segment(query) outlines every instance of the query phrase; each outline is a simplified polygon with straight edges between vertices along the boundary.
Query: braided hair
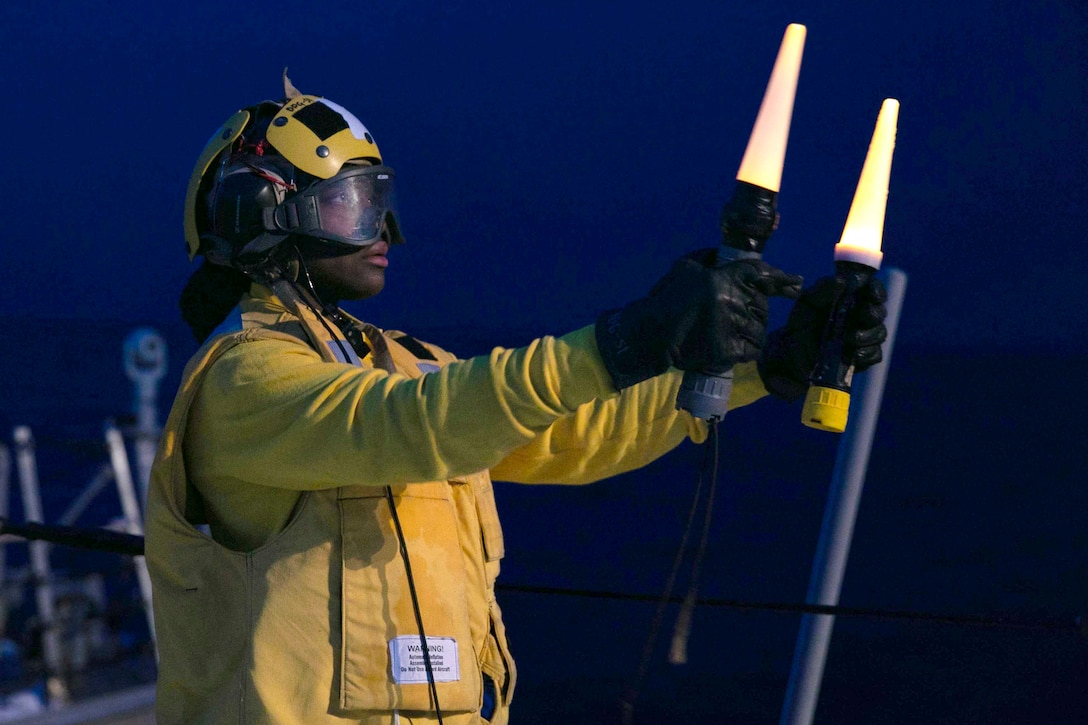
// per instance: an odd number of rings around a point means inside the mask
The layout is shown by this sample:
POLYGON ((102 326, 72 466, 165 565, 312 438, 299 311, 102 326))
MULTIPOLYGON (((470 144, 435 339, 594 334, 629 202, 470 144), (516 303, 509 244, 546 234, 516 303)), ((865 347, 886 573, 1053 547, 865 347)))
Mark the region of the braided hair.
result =
POLYGON ((199 343, 203 343, 223 321, 245 293, 250 289, 251 280, 247 275, 236 269, 204 261, 189 278, 180 296, 179 304, 182 316, 199 343))

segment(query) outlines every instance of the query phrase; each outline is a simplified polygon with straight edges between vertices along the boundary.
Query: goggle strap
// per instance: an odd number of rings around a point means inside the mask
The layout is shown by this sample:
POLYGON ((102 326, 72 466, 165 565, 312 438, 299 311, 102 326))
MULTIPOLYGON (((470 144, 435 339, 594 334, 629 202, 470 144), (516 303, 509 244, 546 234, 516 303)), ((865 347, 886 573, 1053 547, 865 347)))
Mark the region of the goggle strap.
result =
POLYGON ((275 207, 269 207, 262 209, 262 221, 264 228, 268 231, 275 231, 295 233, 300 231, 306 233, 319 228, 317 205, 316 199, 308 195, 302 195, 281 203, 275 207))
POLYGON ((272 249, 286 239, 287 235, 283 234, 275 234, 266 232, 256 237, 239 250, 235 256, 235 260, 243 260, 257 255, 261 255, 272 249))
POLYGON ((276 221, 276 215, 277 207, 266 207, 261 209, 261 215, 263 228, 267 231, 276 231, 280 229, 276 221))

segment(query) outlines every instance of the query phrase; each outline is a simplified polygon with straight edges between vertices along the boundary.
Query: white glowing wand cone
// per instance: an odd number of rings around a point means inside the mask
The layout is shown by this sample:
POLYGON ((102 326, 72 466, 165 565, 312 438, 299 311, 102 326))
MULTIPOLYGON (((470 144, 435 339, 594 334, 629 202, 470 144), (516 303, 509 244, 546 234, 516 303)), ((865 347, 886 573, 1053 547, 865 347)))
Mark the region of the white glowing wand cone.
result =
POLYGON ((883 256, 881 248, 891 169, 900 103, 890 98, 883 101, 853 200, 839 243, 835 246, 834 257, 836 261, 846 261, 860 263, 879 270, 883 256))
POLYGON ((802 422, 809 427, 840 433, 844 431, 848 420, 851 383, 854 367, 843 359, 843 337, 851 311, 856 303, 857 291, 867 284, 882 262, 881 246, 899 108, 899 102, 893 99, 884 99, 840 242, 835 247, 836 276, 844 289, 832 311, 821 347, 821 353, 814 367, 802 412, 802 422))

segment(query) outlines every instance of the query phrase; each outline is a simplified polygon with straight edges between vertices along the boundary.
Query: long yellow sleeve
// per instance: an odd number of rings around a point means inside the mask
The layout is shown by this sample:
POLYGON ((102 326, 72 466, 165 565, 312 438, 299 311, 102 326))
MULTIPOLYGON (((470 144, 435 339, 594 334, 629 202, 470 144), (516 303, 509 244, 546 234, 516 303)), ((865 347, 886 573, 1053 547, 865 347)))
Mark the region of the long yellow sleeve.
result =
MULTIPOLYGON (((351 485, 380 486, 449 479, 490 468, 495 479, 531 483, 586 483, 637 468, 663 455, 687 437, 702 442, 707 426, 674 408, 681 375, 677 370, 616 393, 598 354, 592 326, 558 338, 544 337, 521 349, 495 349, 491 354, 460 361, 434 347, 441 369, 419 377, 326 361, 302 339, 256 331, 224 353, 203 374, 189 415, 184 453, 191 480, 203 496, 207 517, 218 539, 240 549, 254 549, 287 524, 300 492, 351 485)), ((747 404, 766 394, 753 363, 736 366, 731 408, 747 404)), ((268 306, 271 321, 289 319, 281 308, 268 306)))
POLYGON ((311 490, 347 485, 384 485, 445 479, 488 468, 553 424, 591 400, 616 396, 597 352, 591 326, 559 338, 545 337, 517 350, 495 349, 490 355, 450 363, 438 371, 415 379, 370 368, 325 362, 304 343, 277 339, 257 339, 236 345, 208 370, 189 419, 188 462, 196 480, 239 481, 292 490, 311 490))
MULTIPOLYGON (((675 370, 626 389, 618 396, 593 401, 582 406, 574 414, 561 418, 527 444, 516 449, 491 470, 493 479, 513 482, 578 484, 592 482, 642 467, 674 448, 686 438, 701 442, 708 436, 706 423, 676 409, 675 401, 683 374, 675 370)), ((735 366, 730 410, 746 405, 766 395, 754 362, 735 366)))

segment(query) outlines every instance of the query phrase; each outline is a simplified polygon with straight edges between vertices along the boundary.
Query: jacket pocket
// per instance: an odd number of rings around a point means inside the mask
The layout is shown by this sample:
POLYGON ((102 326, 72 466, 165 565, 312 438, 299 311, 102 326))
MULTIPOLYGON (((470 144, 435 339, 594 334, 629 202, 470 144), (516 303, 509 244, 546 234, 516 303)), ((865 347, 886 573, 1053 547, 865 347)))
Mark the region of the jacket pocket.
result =
POLYGON ((509 706, 512 700, 517 678, 517 670, 509 649, 509 645, 501 611, 497 603, 492 601, 489 608, 490 631, 483 659, 482 669, 497 683, 500 703, 504 708, 509 706))
MULTIPOLYGON (((394 710, 434 712, 406 566, 384 488, 346 487, 339 492, 342 544, 340 706, 346 710, 362 710, 390 713, 394 710)), ((396 512, 406 541, 409 563, 442 712, 475 712, 482 698, 481 678, 470 633, 465 571, 458 540, 456 517, 447 482, 439 482, 393 487, 396 512)))
POLYGON ((488 473, 485 471, 465 477, 464 481, 472 487, 476 505, 477 516, 480 524, 486 561, 493 562, 501 560, 505 556, 504 539, 494 497, 493 485, 488 473))

